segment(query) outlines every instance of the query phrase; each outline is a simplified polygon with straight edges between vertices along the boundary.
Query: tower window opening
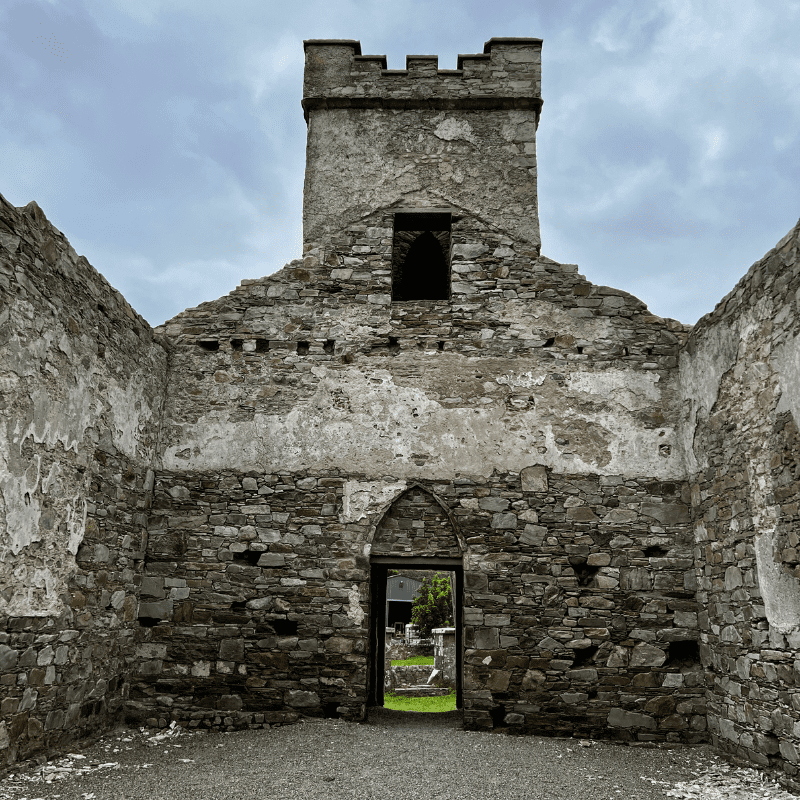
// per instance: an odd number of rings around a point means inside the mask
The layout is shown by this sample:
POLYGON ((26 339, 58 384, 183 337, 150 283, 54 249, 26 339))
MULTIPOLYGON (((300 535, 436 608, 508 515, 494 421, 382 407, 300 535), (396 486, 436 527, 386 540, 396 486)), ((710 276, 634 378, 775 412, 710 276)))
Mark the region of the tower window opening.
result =
POLYGON ((437 300, 450 300, 450 241, 451 217, 449 213, 426 213, 399 213, 395 215, 392 262, 392 301, 437 300))

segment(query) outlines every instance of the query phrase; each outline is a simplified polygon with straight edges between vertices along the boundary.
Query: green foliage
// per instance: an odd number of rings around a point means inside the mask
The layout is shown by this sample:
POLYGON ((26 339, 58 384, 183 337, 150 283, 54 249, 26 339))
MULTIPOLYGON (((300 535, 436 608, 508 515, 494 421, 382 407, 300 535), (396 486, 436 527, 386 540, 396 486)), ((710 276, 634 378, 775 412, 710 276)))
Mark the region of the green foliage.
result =
POLYGON ((412 623, 418 626, 421 638, 428 638, 433 628, 449 626, 452 606, 450 577, 444 573, 436 572, 432 579, 425 577, 412 603, 412 611, 411 615, 412 623))
POLYGON ((416 697, 400 696, 387 693, 384 697, 384 707, 391 710, 413 711, 430 713, 435 712, 444 712, 456 710, 456 693, 452 689, 448 695, 425 697, 416 697))
POLYGON ((391 666, 401 666, 424 665, 434 666, 434 656, 415 656, 402 660, 391 660, 391 666))

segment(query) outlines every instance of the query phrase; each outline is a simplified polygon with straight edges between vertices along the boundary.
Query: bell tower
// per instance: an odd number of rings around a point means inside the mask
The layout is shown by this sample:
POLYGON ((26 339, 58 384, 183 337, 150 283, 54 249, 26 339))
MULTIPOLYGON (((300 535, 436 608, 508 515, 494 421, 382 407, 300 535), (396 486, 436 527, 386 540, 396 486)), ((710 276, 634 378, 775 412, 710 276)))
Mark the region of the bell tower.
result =
MULTIPOLYGON (((303 107, 308 126, 303 218, 305 249, 318 246, 346 227, 376 210, 392 207, 400 213, 440 217, 434 226, 426 228, 430 258, 436 260, 436 241, 444 245, 444 214, 464 212, 491 223, 539 253, 540 239, 537 199, 536 132, 541 111, 541 38, 491 38, 480 54, 459 55, 456 70, 439 69, 437 55, 408 55, 405 70, 388 70, 385 55, 362 55, 359 40, 305 40, 305 60, 303 107)), ((419 226, 405 220, 407 230, 419 226)))

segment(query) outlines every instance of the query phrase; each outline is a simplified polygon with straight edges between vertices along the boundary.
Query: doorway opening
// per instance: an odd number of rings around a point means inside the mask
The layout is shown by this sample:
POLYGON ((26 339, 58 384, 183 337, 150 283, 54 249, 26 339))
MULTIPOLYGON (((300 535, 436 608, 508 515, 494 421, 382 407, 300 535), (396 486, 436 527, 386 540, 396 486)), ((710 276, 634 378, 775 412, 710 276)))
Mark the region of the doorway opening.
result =
MULTIPOLYGON (((371 584, 368 706, 387 706, 387 686, 390 691, 390 705, 399 708, 409 706, 409 710, 424 710, 427 705, 440 706, 442 702, 397 702, 396 698, 413 697, 418 695, 435 697, 455 693, 455 707, 460 710, 463 706, 463 562, 462 558, 373 556, 370 560, 371 584), (406 695, 392 683, 403 672, 396 667, 392 674, 392 655, 403 655, 414 652, 419 640, 414 629, 405 627, 405 623, 387 626, 391 595, 397 593, 398 576, 408 575, 408 579, 418 581, 422 588, 424 573, 439 574, 439 585, 443 585, 447 575, 451 586, 451 618, 445 619, 452 625, 434 629, 433 638, 440 654, 440 675, 430 676, 436 668, 430 658, 413 656, 402 660, 408 662, 409 672, 416 670, 422 682, 420 686, 409 690, 406 695), (431 687, 427 692, 421 688, 423 684, 431 687), (448 655, 455 664, 447 664, 448 655), (451 691, 447 684, 454 684, 451 691)), ((432 642, 429 646, 432 655, 435 647, 432 642)))

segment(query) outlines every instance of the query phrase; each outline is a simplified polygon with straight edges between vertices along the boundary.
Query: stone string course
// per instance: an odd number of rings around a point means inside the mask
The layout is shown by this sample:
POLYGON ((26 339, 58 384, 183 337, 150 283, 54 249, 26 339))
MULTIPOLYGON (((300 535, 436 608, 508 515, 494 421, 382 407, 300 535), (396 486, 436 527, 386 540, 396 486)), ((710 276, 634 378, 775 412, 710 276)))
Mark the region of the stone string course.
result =
POLYGON ((798 485, 800 227, 793 230, 694 328, 652 315, 641 300, 601 285, 540 254, 534 182, 540 42, 492 40, 483 56, 462 58, 463 72, 438 71, 429 57, 411 57, 407 74, 394 73, 350 43, 309 43, 305 93, 309 127, 304 256, 270 277, 248 280, 225 297, 187 310, 153 331, 31 204, 20 210, 0 199, 0 762, 5 766, 112 726, 122 716, 156 726, 227 729, 283 724, 311 715, 363 720, 375 658, 369 631, 373 616, 370 558, 460 558, 463 566, 461 681, 465 726, 648 742, 712 742, 728 756, 772 771, 797 790, 800 763, 798 485), (449 301, 391 302, 394 218, 415 209, 451 214, 449 301))

